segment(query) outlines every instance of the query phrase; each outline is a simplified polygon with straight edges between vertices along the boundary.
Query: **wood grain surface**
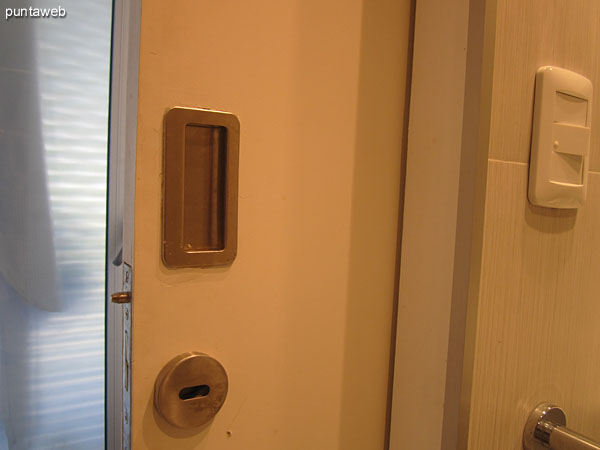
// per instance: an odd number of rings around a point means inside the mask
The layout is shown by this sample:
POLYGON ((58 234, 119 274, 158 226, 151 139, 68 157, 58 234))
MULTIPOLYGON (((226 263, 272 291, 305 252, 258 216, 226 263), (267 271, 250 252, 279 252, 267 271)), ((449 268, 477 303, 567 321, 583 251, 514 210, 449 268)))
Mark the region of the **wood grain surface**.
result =
POLYGON ((535 207, 528 202, 527 190, 535 76, 537 68, 544 65, 555 65, 585 75, 596 85, 594 96, 590 170, 600 171, 599 133, 598 120, 600 73, 598 54, 600 46, 600 2, 593 0, 498 0, 487 186, 481 268, 470 404, 468 446, 470 450, 520 450, 524 425, 531 410, 540 402, 554 402, 565 409, 570 428, 600 440, 600 386, 597 379, 600 369, 599 297, 600 284, 600 173, 590 173, 587 204, 578 210, 563 210, 535 207))
MULTIPOLYGON (((507 161, 528 162, 530 146, 534 96, 534 81, 538 66, 555 65, 578 73, 590 79, 595 87, 592 118, 600 115, 600 65, 597 57, 600 46, 600 3, 596 0, 499 0, 497 12, 497 30, 494 69, 494 78, 491 135, 490 158, 507 161)), ((590 169, 600 171, 600 155, 594 150, 600 143, 600 127, 596 126, 592 128, 590 169)))
POLYGON ((594 200, 600 198, 600 174, 589 174, 588 205, 578 210, 559 210, 532 206, 526 198, 528 169, 526 164, 495 161, 489 161, 487 197, 482 266, 470 418, 469 450, 520 450, 523 428, 528 415, 537 404, 547 400, 563 407, 567 413, 569 427, 600 440, 600 385, 597 378, 600 371, 599 295, 600 289, 600 204, 594 200))

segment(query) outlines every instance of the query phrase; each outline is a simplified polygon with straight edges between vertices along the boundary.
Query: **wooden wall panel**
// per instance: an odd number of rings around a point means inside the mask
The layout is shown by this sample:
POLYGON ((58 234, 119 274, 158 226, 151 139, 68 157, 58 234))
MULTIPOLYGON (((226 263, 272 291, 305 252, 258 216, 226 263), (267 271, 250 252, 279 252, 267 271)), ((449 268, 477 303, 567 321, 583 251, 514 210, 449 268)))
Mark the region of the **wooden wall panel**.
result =
POLYGON ((569 425, 582 433, 600 440, 600 386, 597 381, 600 370, 600 336, 597 329, 600 316, 600 173, 590 173, 587 204, 578 210, 563 210, 535 207, 528 202, 527 191, 535 76, 537 68, 543 65, 556 65, 579 73, 591 79, 596 86, 594 98, 590 169, 600 171, 600 128, 597 121, 600 116, 600 61, 597 56, 600 45, 600 3, 594 0, 498 0, 485 216, 473 368, 470 397, 468 448, 472 450, 520 450, 524 424, 531 410, 542 401, 558 403, 567 412, 569 425))
POLYGON ((600 232, 600 204, 592 199, 600 199, 600 174, 590 174, 589 203, 579 210, 559 210, 532 206, 526 198, 528 170, 527 164, 490 161, 488 168, 488 183, 482 268, 472 393, 469 446, 473 450, 520 450, 523 427, 530 411, 541 401, 555 402, 566 410, 570 427, 600 440, 600 385, 597 380, 600 369, 600 335, 598 328, 600 313, 600 232))
MULTIPOLYGON (((597 117, 600 113, 600 64, 596 56, 600 47, 600 2, 593 0, 499 0, 497 12, 497 31, 495 57, 490 158, 508 161, 528 162, 531 136, 535 74, 538 67, 545 65, 555 65, 581 74, 589 78, 595 85, 593 116, 597 117)), ((600 171, 600 151, 595 149, 600 143, 600 126, 592 129, 592 142, 591 169, 600 171)))

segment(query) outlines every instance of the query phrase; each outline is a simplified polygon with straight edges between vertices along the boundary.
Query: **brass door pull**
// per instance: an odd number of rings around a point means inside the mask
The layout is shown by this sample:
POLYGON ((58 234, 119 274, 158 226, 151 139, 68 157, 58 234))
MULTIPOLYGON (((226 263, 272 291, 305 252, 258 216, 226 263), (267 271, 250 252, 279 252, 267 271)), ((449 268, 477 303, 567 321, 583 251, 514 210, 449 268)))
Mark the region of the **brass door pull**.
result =
POLYGON ((237 248, 238 180, 240 123, 234 114, 211 110, 176 107, 169 110, 165 116, 164 146, 163 221, 163 261, 168 268, 221 266, 231 264, 236 256, 237 248))

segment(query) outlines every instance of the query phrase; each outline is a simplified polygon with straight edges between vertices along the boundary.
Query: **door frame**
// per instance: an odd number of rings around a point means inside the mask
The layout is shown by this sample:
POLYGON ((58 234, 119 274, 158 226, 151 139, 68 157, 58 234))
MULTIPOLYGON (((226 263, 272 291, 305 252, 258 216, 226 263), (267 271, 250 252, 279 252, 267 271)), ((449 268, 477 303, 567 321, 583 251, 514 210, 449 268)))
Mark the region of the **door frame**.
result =
POLYGON ((112 450, 129 448, 130 436, 126 409, 129 402, 125 401, 130 392, 124 391, 123 337, 124 321, 124 306, 111 302, 111 294, 124 290, 124 262, 133 268, 133 226, 136 146, 141 4, 141 0, 113 0, 109 126, 109 169, 107 223, 106 321, 105 448, 112 450))
POLYGON ((453 2, 442 0, 417 0, 416 8, 403 224, 402 228, 398 308, 390 438, 390 450, 398 450, 409 447, 425 450, 451 450, 467 448, 471 381, 480 274, 492 90, 497 0, 464 0, 453 2))

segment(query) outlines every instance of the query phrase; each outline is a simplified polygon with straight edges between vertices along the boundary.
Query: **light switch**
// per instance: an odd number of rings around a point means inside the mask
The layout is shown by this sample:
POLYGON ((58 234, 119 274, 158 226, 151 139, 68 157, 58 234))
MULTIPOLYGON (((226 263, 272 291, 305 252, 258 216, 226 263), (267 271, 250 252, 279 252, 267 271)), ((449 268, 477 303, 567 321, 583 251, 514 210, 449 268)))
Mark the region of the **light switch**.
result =
POLYGON ((538 69, 536 79, 534 116, 530 163, 529 200, 536 205, 557 208, 576 208, 584 205, 586 197, 591 125, 591 103, 593 91, 592 83, 586 78, 573 72, 553 66, 545 66, 538 69))

